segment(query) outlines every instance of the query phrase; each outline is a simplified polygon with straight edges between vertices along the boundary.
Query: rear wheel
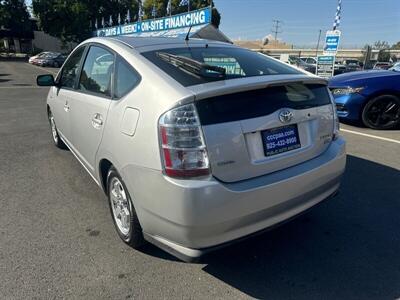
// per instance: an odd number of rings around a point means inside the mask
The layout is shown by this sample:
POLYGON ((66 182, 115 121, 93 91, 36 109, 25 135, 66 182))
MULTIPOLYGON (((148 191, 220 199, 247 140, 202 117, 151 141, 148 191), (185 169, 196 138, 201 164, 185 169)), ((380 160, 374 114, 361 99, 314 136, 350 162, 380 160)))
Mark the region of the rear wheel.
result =
POLYGON ((365 126, 374 129, 389 129, 396 128, 400 123, 400 99, 393 95, 381 95, 370 100, 365 106, 362 112, 362 120, 365 126))
POLYGON ((56 147, 57 147, 61 149, 67 149, 67 147, 64 142, 63 142, 59 136, 59 135, 54 118, 51 111, 49 109, 48 116, 52 135, 52 139, 56 147))
POLYGON ((142 229, 135 211, 132 200, 122 179, 115 168, 111 167, 108 173, 107 180, 107 192, 109 201, 110 209, 114 224, 118 234, 123 241, 134 248, 138 248, 145 244, 145 241, 143 237, 142 229))

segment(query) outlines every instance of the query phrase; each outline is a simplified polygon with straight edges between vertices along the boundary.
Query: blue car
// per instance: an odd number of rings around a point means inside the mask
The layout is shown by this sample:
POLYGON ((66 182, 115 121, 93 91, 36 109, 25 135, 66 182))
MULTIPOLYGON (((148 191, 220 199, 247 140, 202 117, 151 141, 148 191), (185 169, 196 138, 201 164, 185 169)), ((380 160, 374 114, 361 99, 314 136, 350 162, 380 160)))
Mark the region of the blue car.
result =
POLYGON ((351 121, 361 121, 366 126, 375 129, 391 129, 400 126, 400 68, 396 66, 388 70, 376 70, 353 72, 335 76, 330 79, 329 86, 336 103, 339 118, 351 121))

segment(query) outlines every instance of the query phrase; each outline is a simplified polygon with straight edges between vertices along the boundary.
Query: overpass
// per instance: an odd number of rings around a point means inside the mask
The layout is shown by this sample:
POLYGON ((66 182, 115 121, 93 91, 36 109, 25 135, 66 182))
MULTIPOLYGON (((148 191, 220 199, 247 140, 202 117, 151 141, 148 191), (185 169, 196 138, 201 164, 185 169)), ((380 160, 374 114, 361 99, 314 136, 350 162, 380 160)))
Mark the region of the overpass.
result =
MULTIPOLYGON (((270 49, 260 48, 258 49, 251 49, 251 50, 264 53, 269 55, 275 57, 279 58, 281 54, 288 54, 291 56, 314 57, 318 55, 323 55, 323 50, 316 51, 316 49, 270 49)), ((337 57, 342 59, 349 58, 359 59, 363 57, 363 56, 366 51, 365 49, 340 49, 337 54, 337 57)), ((400 50, 393 50, 389 49, 386 51, 390 52, 390 56, 395 55, 400 60, 400 50)), ((378 56, 379 50, 372 50, 371 59, 376 60, 378 56)))

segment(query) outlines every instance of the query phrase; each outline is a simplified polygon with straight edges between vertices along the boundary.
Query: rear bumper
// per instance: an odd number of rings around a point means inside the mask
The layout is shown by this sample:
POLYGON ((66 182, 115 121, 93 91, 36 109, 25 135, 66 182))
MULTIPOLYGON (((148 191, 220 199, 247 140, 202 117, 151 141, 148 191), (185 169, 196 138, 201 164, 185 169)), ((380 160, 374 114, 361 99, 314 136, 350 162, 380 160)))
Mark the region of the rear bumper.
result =
POLYGON ((341 176, 344 171, 346 162, 345 147, 345 141, 340 138, 333 142, 325 153, 316 158, 296 166, 277 172, 263 176, 235 183, 222 183, 212 178, 204 180, 174 180, 164 176, 158 171, 129 166, 124 169, 122 174, 134 200, 135 205, 146 239, 174 255, 186 261, 192 261, 197 259, 201 256, 232 241, 245 237, 278 224, 295 216, 334 194, 339 188, 341 176))

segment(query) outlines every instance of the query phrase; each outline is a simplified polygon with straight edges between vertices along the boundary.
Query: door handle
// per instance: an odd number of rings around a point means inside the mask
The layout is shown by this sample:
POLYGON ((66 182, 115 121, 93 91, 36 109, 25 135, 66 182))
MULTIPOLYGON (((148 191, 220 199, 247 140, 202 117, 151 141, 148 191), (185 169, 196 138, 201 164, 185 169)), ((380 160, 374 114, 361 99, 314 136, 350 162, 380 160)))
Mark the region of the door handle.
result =
POLYGON ((101 114, 97 113, 95 114, 94 115, 92 119, 92 123, 93 127, 97 129, 98 128, 100 128, 103 124, 103 122, 101 114))

